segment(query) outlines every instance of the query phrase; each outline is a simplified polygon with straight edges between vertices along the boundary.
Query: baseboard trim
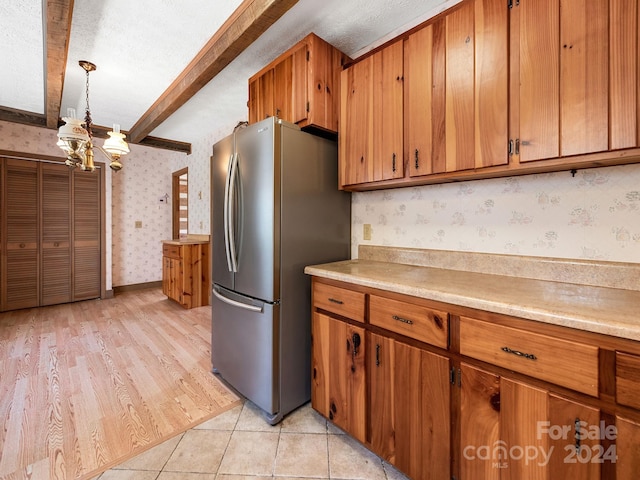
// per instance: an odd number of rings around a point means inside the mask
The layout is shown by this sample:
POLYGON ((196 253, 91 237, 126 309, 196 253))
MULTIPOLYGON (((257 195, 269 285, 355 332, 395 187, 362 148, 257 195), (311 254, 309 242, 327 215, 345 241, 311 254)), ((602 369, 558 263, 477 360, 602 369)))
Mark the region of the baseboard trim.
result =
POLYGON ((118 286, 113 286, 113 294, 116 295, 120 293, 144 289, 153 288, 162 288, 162 281, 156 281, 154 282, 148 282, 128 285, 118 286))

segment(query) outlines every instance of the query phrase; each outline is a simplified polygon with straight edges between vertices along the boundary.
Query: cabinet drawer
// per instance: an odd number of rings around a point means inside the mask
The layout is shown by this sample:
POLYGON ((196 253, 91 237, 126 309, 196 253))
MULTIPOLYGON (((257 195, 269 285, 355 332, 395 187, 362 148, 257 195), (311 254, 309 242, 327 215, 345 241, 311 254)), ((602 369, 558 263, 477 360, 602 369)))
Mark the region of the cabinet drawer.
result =
POLYGON ((406 336, 443 348, 448 348, 448 313, 436 310, 406 302, 394 300, 387 298, 370 295, 370 323, 406 336))
POLYGON ((630 406, 636 408, 640 408, 640 356, 618 352, 616 352, 616 399, 619 404, 630 406))
POLYGON ((167 244, 163 244, 163 256, 177 259, 181 258, 181 248, 183 248, 179 245, 167 244))
POLYGON ((460 353, 477 359, 594 396, 598 396, 598 347, 590 345, 494 324, 465 317, 460 317, 460 353))
POLYGON ((365 294, 334 286, 315 282, 313 289, 313 299, 314 307, 338 314, 360 322, 364 322, 365 302, 365 294))

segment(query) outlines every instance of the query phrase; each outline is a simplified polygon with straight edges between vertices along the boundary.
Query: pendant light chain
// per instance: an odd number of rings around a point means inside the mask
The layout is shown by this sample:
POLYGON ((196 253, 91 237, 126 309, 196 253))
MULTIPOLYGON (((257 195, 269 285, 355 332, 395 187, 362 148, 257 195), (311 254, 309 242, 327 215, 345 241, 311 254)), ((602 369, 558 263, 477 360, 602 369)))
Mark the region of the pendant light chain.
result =
POLYGON ((92 132, 91 128, 92 122, 89 103, 89 78, 90 70, 86 69, 86 104, 85 117, 86 129, 88 133, 90 138, 92 138, 92 132))

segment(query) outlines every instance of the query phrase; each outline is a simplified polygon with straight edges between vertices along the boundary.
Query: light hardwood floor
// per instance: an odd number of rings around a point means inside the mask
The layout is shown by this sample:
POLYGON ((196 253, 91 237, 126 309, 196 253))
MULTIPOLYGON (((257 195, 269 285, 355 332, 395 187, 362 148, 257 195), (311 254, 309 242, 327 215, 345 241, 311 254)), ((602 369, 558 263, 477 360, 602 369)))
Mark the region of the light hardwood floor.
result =
POLYGON ((242 402, 210 373, 210 306, 186 310, 166 298, 158 288, 124 293, 108 300, 97 300, 10 312, 0 313, 0 479, 67 479, 90 478, 242 402))

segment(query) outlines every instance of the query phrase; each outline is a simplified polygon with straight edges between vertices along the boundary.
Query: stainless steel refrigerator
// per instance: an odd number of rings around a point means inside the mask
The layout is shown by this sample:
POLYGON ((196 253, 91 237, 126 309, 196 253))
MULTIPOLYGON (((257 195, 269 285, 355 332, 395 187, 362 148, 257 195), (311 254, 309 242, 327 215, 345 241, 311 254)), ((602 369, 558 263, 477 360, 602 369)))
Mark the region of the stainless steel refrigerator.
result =
POLYGON ((350 194, 338 190, 336 142, 301 131, 298 126, 273 118, 269 118, 241 129, 214 145, 211 168, 212 202, 212 359, 213 371, 262 410, 267 421, 275 425, 288 413, 310 399, 311 328, 310 281, 303 271, 305 265, 348 259, 350 255, 350 194))

